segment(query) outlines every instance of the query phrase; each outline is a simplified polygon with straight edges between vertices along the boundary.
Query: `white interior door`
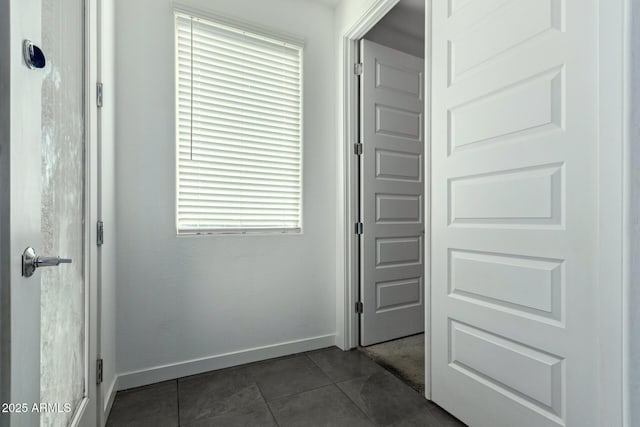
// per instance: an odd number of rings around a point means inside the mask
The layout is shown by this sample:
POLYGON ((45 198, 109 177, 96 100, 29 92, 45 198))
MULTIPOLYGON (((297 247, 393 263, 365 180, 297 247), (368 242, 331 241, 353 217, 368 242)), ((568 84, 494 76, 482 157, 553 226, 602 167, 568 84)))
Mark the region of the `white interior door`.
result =
POLYGON ((596 426, 597 422, 597 339, 595 290, 597 235, 597 133, 598 129, 597 0, 490 0, 486 1, 433 1, 432 160, 433 195, 432 200, 432 394, 434 401, 470 425, 492 427, 596 426))
POLYGON ((7 80, 10 88, 10 142, 1 155, 10 154, 10 218, 9 249, 11 253, 10 274, 10 381, 6 410, 10 413, 10 426, 46 426, 95 425, 95 380, 89 372, 95 365, 88 360, 96 355, 89 347, 89 299, 86 256, 87 232, 85 217, 87 210, 86 148, 85 43, 85 0, 10 0, 9 63, 10 73, 7 80), (24 41, 31 40, 35 46, 25 50, 36 54, 34 65, 26 60, 24 41), (44 63, 37 53, 39 48, 44 53, 44 63))
POLYGON ((360 344, 365 346, 414 334, 424 332, 424 214, 423 210, 424 188, 424 60, 366 40, 362 40, 360 52, 363 69, 360 84, 360 131, 363 149, 361 160, 361 218, 364 233, 361 237, 361 298, 362 304, 360 344))
POLYGON ((22 278, 21 256, 26 247, 32 245, 37 247, 41 246, 40 221, 40 187, 41 183, 40 156, 32 153, 40 153, 41 137, 41 97, 42 73, 29 71, 22 59, 23 39, 40 41, 41 37, 41 9, 39 0, 14 0, 2 5, 2 13, 10 13, 10 39, 8 49, 9 75, 2 74, 4 90, 6 79, 9 84, 9 91, 2 93, 10 98, 9 140, 2 141, 3 166, 9 166, 9 189, 3 182, 3 190, 10 192, 9 221, 9 245, 3 240, 2 244, 8 250, 11 261, 9 266, 10 296, 10 312, 9 325, 3 325, 5 331, 9 330, 3 338, 3 346, 9 346, 10 355, 5 362, 10 368, 10 377, 2 376, 9 381, 8 396, 2 396, 2 405, 11 405, 3 415, 5 425, 30 427, 39 425, 39 414, 32 411, 32 403, 40 403, 40 280, 22 278), (10 162, 5 162, 8 154, 10 162))

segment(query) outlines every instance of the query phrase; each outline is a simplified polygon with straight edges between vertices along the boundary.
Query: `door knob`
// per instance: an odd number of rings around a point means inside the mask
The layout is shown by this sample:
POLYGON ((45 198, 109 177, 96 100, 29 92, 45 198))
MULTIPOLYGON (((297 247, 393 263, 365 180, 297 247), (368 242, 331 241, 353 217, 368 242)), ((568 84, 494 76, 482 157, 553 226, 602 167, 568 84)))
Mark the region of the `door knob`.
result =
POLYGON ((22 258, 22 277, 31 277, 37 268, 41 267, 54 266, 65 263, 72 263, 71 259, 56 257, 44 257, 36 255, 35 250, 29 246, 23 253, 22 258))

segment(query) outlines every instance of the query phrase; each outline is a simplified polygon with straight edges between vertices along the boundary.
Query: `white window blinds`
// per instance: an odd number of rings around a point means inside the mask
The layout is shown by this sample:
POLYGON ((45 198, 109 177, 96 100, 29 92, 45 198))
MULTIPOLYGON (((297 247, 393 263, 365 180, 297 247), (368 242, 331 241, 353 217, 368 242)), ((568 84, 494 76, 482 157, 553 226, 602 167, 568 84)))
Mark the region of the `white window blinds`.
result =
POLYGON ((178 13, 176 19, 177 94, 177 232, 189 233, 267 231, 299 231, 301 227, 301 176, 302 86, 302 47, 288 42, 279 41, 221 24, 178 13))

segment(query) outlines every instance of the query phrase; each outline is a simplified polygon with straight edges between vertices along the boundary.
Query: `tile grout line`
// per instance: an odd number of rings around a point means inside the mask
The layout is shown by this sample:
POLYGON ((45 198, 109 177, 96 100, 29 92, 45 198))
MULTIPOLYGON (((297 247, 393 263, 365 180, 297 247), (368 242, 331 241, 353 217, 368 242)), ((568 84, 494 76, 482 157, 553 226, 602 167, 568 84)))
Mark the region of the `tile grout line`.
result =
MULTIPOLYGON (((322 375, 330 382, 322 385, 305 390, 272 398, 271 401, 285 398, 289 398, 303 393, 320 389, 329 385, 335 384, 328 374, 325 373, 312 359, 308 358, 319 370, 322 375)), ((294 355, 297 357, 306 356, 305 352, 294 355)), ((257 385, 262 395, 262 391, 257 381, 256 380, 256 385, 257 385)), ((264 401, 267 402, 266 397, 265 399, 263 394, 264 401)))
POLYGON ((268 410, 271 415, 274 422, 277 427, 281 426, 280 425, 277 420, 269 404, 264 395, 264 394, 259 385, 258 382, 255 382, 257 388, 268 410))
MULTIPOLYGON (((270 402, 281 399, 288 398, 286 399, 305 393, 317 390, 326 386, 333 385, 337 386, 333 380, 312 359, 308 356, 307 352, 303 352, 288 356, 284 356, 288 359, 291 358, 302 357, 306 357, 313 365, 317 367, 320 371, 329 381, 329 383, 303 391, 286 395, 276 397, 267 402, 267 400, 257 380, 255 383, 263 399, 277 426, 280 426, 270 406, 270 402)), ((274 359, 270 359, 261 362, 267 362, 274 359)))
POLYGON ((310 357, 308 353, 304 353, 305 358, 306 357, 316 366, 322 371, 326 374, 318 364, 310 357))
MULTIPOLYGON (((332 383, 339 391, 342 394, 351 402, 352 402, 357 409, 374 425, 378 425, 371 417, 362 410, 358 404, 339 387, 338 382, 333 380, 311 357, 310 358, 308 354, 304 354, 332 381, 332 383)), ((348 380, 342 381, 340 382, 345 382, 353 380, 360 378, 364 378, 368 376, 363 376, 361 377, 355 378, 348 380)))
POLYGON ((291 398, 298 395, 310 392, 315 391, 328 386, 334 385, 338 386, 334 383, 328 383, 330 384, 326 384, 302 391, 286 395, 279 396, 275 398, 271 399, 271 401, 273 401, 287 398, 291 398))
POLYGON ((183 427, 181 426, 180 413, 180 398, 179 379, 181 378, 176 378, 176 386, 177 394, 176 392, 177 405, 178 425, 178 427, 183 427))
POLYGON ((305 353, 305 356, 311 361, 313 365, 315 365, 326 378, 333 384, 337 384, 331 377, 328 373, 323 370, 321 366, 318 365, 309 355, 305 353))
MULTIPOLYGON (((373 425, 378 426, 379 424, 374 421, 357 403, 354 399, 352 399, 341 387, 340 388, 336 382, 335 384, 336 388, 350 401, 354 404, 354 405, 373 425)), ((347 380, 347 381, 351 381, 352 380, 347 380)), ((359 378, 363 378, 365 377, 361 377, 359 378)))

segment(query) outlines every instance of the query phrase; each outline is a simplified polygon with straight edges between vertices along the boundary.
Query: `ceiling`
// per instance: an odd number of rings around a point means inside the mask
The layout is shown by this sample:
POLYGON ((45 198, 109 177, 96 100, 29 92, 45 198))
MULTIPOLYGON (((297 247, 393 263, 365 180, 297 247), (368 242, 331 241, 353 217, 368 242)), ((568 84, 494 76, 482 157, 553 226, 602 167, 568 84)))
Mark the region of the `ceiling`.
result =
POLYGON ((424 39, 425 33, 425 0, 401 0, 378 24, 402 33, 407 34, 415 38, 424 39))
MULTIPOLYGON (((418 39, 424 39, 425 19, 425 0, 401 0, 378 24, 402 33, 404 33, 418 39)), ((341 1, 351 1, 349 0, 312 0, 333 8, 338 5, 341 1)))

